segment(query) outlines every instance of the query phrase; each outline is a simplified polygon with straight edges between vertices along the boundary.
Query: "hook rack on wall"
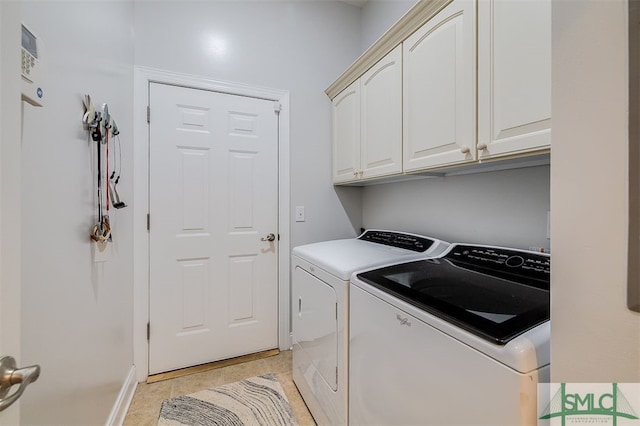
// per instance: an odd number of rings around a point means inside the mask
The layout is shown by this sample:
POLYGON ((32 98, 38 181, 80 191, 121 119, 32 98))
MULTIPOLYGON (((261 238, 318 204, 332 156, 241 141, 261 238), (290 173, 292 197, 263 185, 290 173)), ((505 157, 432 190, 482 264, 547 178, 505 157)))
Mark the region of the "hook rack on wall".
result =
POLYGON ((90 96, 85 94, 84 101, 85 111, 82 118, 83 123, 88 131, 92 141, 96 143, 97 175, 96 183, 97 195, 97 221, 90 234, 92 240, 105 243, 112 240, 111 227, 109 219, 110 205, 117 209, 125 208, 126 204, 122 202, 117 191, 117 186, 121 176, 121 147, 118 127, 105 102, 102 107, 102 112, 96 109, 90 96), (110 164, 110 147, 112 160, 110 164))

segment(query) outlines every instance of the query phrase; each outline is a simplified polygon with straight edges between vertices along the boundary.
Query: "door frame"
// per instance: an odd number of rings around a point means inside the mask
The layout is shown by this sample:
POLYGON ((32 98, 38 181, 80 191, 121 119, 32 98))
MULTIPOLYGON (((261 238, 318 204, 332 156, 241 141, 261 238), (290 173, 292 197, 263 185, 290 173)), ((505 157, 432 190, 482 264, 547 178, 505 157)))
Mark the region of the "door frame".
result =
POLYGON ((265 88, 230 82, 214 80, 203 77, 144 67, 136 66, 134 70, 134 109, 133 120, 134 124, 133 169, 133 276, 134 280, 133 297, 133 359, 139 383, 144 381, 148 378, 149 365, 148 361, 149 347, 147 336, 147 324, 149 320, 149 236, 147 228, 147 217, 149 206, 149 128, 147 121, 147 107, 149 103, 150 82, 270 100, 280 103, 281 110, 278 116, 278 230, 280 238, 278 246, 278 343, 280 351, 291 348, 290 317, 290 176, 289 168, 290 136, 289 130, 290 108, 288 91, 265 88))

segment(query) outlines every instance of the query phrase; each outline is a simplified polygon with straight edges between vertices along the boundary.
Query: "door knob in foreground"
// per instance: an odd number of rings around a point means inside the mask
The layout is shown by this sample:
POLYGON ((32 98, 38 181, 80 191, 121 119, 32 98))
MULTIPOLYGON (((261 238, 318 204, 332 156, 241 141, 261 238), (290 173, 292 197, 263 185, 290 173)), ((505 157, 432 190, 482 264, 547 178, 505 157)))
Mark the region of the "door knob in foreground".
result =
POLYGON ((2 411, 14 403, 22 394, 27 386, 31 383, 36 381, 40 374, 40 366, 36 365, 18 369, 14 358, 10 356, 5 356, 0 359, 0 411, 2 411), (13 393, 7 397, 10 388, 16 384, 20 384, 19 388, 13 393))
POLYGON ((271 242, 275 240, 276 238, 276 237, 273 233, 269 233, 266 237, 261 238, 261 241, 267 241, 271 242))

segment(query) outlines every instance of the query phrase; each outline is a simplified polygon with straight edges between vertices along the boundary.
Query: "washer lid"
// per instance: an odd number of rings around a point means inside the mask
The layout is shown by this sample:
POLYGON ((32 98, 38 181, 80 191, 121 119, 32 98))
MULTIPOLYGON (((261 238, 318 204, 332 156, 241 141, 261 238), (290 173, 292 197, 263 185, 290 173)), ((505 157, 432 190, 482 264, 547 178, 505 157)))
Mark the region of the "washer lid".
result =
POLYGON ((448 253, 441 258, 421 260, 358 274, 359 279, 476 335, 497 344, 505 344, 517 336, 550 319, 549 275, 550 271, 550 260, 547 255, 494 247, 467 245, 453 245, 448 253))

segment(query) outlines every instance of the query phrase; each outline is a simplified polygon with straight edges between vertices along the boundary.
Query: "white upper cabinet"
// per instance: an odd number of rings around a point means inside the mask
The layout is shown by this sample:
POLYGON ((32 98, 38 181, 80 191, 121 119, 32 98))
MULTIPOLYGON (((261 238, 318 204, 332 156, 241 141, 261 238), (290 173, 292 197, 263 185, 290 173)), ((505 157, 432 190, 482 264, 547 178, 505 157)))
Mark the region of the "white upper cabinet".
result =
MULTIPOLYGON (((551 0, 420 0, 326 90, 334 105, 333 150, 333 183, 368 182, 375 178, 399 176, 432 170, 458 170, 472 166, 481 169, 484 162, 549 152, 551 135, 551 0)), ((510 162, 511 167, 518 167, 518 162, 510 162)))
POLYGON ((403 42, 403 159, 404 171, 413 171, 475 161, 476 157, 475 62, 475 0, 455 0, 403 42))
POLYGON ((361 80, 361 156, 362 178, 368 178, 401 173, 402 169, 402 48, 398 46, 362 76, 361 80))
POLYGON ((506 0, 478 0, 478 151, 479 159, 544 150, 550 148, 551 117, 551 0, 522 1, 506 0))
POLYGON ((357 80, 344 90, 333 99, 333 179, 334 183, 346 182, 350 181, 357 180, 360 167, 360 141, 361 137, 360 114, 360 81, 357 80))
POLYGON ((358 79, 333 99, 333 183, 341 183, 402 173, 402 48, 398 46, 378 62, 358 79))

